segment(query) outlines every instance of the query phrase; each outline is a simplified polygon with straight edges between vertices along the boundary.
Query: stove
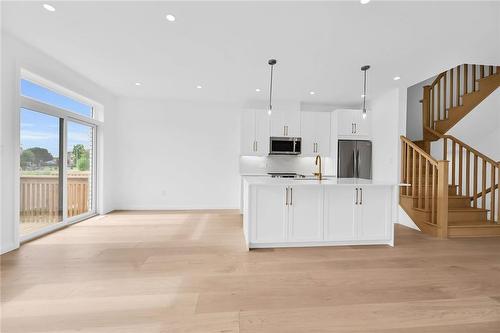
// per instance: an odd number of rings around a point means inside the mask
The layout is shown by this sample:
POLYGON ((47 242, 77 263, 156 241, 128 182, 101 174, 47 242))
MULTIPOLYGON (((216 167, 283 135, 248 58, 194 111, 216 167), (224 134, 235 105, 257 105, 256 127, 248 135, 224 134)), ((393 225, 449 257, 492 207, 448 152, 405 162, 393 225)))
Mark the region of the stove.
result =
POLYGON ((274 173, 267 173, 273 178, 305 178, 305 175, 295 173, 291 172, 276 172, 274 173))

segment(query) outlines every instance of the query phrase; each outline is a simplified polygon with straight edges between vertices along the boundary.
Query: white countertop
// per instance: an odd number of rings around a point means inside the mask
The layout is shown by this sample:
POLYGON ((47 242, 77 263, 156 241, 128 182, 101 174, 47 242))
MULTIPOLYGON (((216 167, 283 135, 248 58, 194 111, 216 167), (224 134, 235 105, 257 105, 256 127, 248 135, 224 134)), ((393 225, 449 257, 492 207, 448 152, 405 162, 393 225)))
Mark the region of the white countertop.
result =
POLYGON ((345 178, 329 177, 324 179, 320 181, 316 179, 305 178, 273 178, 269 176, 255 176, 251 177, 245 177, 245 182, 250 185, 292 185, 296 186, 301 185, 326 185, 349 186, 362 185, 385 186, 399 186, 404 184, 393 183, 386 181, 378 181, 366 179, 352 178, 345 178))

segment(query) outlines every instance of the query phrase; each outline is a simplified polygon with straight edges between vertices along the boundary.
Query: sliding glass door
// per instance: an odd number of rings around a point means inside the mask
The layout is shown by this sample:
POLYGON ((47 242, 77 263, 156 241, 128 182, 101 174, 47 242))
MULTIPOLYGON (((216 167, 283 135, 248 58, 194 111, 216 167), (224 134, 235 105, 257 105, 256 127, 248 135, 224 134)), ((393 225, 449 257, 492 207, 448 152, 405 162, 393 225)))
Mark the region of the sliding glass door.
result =
POLYGON ((83 214, 86 214, 93 211, 94 202, 93 197, 94 169, 94 127, 81 123, 72 121, 68 121, 67 128, 67 215, 69 218, 83 214))
POLYGON ((21 83, 20 136, 20 156, 19 163, 20 171, 19 232, 21 241, 36 237, 65 225, 79 221, 96 213, 96 122, 93 118, 93 110, 91 106, 53 91, 45 87, 23 79, 21 83))
POLYGON ((60 222, 63 220, 63 201, 62 188, 63 184, 62 161, 62 148, 61 143, 62 135, 62 119, 42 113, 22 108, 20 115, 21 134, 20 161, 20 235, 23 236, 60 222))

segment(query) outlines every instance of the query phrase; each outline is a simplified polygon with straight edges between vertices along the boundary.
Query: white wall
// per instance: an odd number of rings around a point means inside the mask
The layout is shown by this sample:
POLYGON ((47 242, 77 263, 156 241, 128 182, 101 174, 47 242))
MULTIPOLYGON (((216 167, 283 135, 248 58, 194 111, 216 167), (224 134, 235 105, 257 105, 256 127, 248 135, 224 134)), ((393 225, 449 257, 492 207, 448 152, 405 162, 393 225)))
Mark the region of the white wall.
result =
POLYGON ((407 89, 407 102, 406 125, 407 123, 406 132, 406 137, 413 141, 422 140, 423 138, 423 130, 422 107, 422 103, 419 102, 423 97, 423 87, 432 83, 435 78, 436 77, 432 77, 428 79, 412 86, 407 89))
POLYGON ((447 134, 454 136, 465 143, 471 146, 482 153, 497 161, 500 161, 500 88, 497 88, 494 92, 481 102, 478 106, 447 132, 447 134))
POLYGON ((119 99, 120 118, 115 122, 117 126, 114 165, 116 181, 113 189, 117 209, 198 209, 239 208, 239 193, 240 181, 238 168, 240 143, 240 114, 241 106, 226 104, 144 100, 138 99, 119 99))
POLYGON ((399 89, 395 88, 374 99, 371 104, 371 112, 367 115, 373 118, 371 120, 372 125, 373 149, 373 179, 382 181, 399 182, 398 170, 399 158, 398 150, 399 144, 399 113, 400 103, 399 99, 400 93, 399 89))
MULTIPOLYGON (((19 104, 18 104, 20 69, 23 68, 46 79, 93 100, 103 105, 107 123, 111 123, 116 106, 116 98, 105 90, 94 83, 38 50, 24 43, 18 39, 2 30, 2 36, 1 91, 2 95, 1 108, 1 178, 1 249, 2 253, 17 248, 19 244, 18 238, 18 208, 16 204, 16 197, 19 193, 17 186, 18 182, 18 167, 17 163, 19 151, 19 104)), ((112 157, 111 141, 109 139, 113 136, 111 130, 104 131, 103 125, 99 131, 98 153, 100 157, 98 164, 98 174, 100 185, 98 191, 98 208, 100 213, 104 213, 113 209, 112 187, 107 185, 112 182, 112 171, 109 163, 105 162, 104 156, 111 161, 112 157)))

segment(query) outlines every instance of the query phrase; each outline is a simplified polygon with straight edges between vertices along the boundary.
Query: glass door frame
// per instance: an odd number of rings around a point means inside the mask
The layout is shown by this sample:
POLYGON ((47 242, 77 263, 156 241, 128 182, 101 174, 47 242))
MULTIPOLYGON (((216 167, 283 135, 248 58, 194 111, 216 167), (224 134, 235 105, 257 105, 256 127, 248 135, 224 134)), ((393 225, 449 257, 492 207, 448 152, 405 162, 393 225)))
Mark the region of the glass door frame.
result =
MULTIPOLYGON (((20 101, 18 111, 19 116, 22 108, 62 119, 62 129, 63 137, 59 138, 62 145, 62 167, 59 171, 62 175, 63 182, 61 194, 63 199, 62 216, 62 221, 56 223, 52 225, 44 227, 27 235, 19 235, 20 225, 20 205, 17 203, 17 226, 19 241, 22 243, 81 221, 97 215, 98 204, 97 181, 98 174, 97 155, 97 131, 100 122, 95 119, 79 115, 67 110, 54 106, 23 96, 19 96, 20 101), (92 208, 89 212, 68 218, 68 214, 67 199, 68 191, 67 187, 68 183, 67 178, 67 130, 69 121, 92 127, 93 131, 92 138, 92 147, 93 151, 91 177, 92 208)), ((20 170, 16 177, 17 188, 20 188, 20 170)), ((20 202, 19 191, 16 191, 16 202, 20 202)), ((16 170, 19 170, 19 159, 15 159, 17 160, 16 170)), ((21 132, 20 121, 18 132, 20 138, 21 132)))

